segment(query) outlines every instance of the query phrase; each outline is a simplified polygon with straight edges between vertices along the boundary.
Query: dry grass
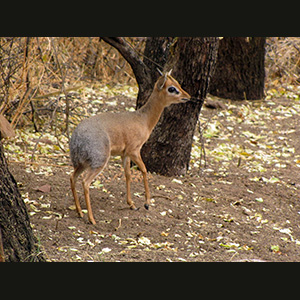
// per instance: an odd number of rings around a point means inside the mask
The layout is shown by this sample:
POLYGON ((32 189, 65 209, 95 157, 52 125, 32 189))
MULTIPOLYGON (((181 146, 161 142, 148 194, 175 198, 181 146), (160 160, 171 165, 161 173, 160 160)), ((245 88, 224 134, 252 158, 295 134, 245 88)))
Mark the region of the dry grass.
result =
POLYGON ((267 38, 266 49, 266 60, 265 60, 267 84, 272 85, 276 85, 280 84, 287 85, 299 85, 300 79, 300 37, 273 37, 267 38))
MULTIPOLYGON (((104 84, 109 83, 112 85, 117 83, 126 84, 135 84, 135 80, 130 67, 120 54, 113 48, 108 45, 97 37, 35 37, 31 38, 25 37, 15 37, 11 38, 0 38, 0 113, 6 116, 11 122, 14 128, 21 123, 24 111, 30 108, 33 116, 35 109, 35 100, 45 99, 49 96, 58 95, 64 93, 66 97, 66 113, 68 113, 68 101, 67 92, 78 87, 83 82, 91 82, 95 81, 104 84)), ((145 38, 128 38, 127 40, 139 51, 143 50, 145 38)))
MULTIPOLYGON (((94 82, 113 85, 119 83, 132 85, 136 84, 135 78, 129 65, 117 51, 97 37, 14 37, 12 38, 0 38, 0 114, 4 114, 14 127, 21 126, 29 120, 34 124, 37 108, 46 107, 52 114, 52 118, 58 107, 59 101, 65 115, 65 130, 68 131, 69 100, 67 95, 69 91, 75 89, 84 84, 94 82), (51 96, 57 96, 57 101, 49 100, 51 96), (59 96, 65 94, 64 100, 59 96)), ((266 89, 282 86, 298 85, 300 80, 300 37, 285 38, 272 37, 267 39, 266 48, 266 89)), ((143 52, 146 38, 131 37, 125 39, 138 51, 143 52)))

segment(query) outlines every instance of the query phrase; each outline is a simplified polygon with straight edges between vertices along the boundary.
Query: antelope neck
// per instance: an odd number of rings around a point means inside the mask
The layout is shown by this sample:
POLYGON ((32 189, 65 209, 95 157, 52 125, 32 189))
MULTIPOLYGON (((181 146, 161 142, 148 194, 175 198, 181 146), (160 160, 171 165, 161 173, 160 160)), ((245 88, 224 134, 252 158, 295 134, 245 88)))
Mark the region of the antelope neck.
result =
POLYGON ((157 93, 152 93, 148 100, 144 106, 140 108, 139 112, 142 114, 144 119, 146 120, 149 131, 150 130, 151 132, 157 123, 165 107, 162 100, 157 93))

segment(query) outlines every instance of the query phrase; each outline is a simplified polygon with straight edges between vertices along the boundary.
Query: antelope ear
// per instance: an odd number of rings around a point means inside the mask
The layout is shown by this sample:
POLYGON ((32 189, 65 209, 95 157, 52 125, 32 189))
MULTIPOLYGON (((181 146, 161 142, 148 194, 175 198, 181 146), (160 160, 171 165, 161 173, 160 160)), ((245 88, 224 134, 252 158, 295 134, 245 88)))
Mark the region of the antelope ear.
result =
POLYGON ((158 90, 162 90, 166 82, 167 78, 167 74, 165 74, 159 78, 157 82, 157 84, 158 90))
POLYGON ((171 76, 172 70, 172 69, 166 74, 170 76, 171 76))

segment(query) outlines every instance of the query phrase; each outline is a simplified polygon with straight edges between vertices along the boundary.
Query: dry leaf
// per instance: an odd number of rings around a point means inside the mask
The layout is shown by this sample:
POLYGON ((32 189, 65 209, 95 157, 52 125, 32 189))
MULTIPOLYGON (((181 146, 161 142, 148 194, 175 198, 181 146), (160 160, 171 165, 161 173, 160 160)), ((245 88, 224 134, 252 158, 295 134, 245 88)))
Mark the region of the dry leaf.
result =
POLYGON ((51 186, 48 184, 46 184, 42 186, 36 188, 36 190, 44 193, 49 193, 51 190, 51 186))

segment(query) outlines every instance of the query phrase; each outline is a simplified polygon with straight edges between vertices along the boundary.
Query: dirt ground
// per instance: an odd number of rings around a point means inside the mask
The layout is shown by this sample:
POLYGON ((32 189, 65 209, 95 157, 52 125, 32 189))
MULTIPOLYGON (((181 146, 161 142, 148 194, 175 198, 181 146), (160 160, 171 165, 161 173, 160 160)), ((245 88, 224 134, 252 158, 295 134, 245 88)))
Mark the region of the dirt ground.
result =
MULTIPOLYGON (((300 261, 300 142, 300 101, 296 99, 279 98, 260 101, 232 102, 220 99, 227 109, 212 109, 203 107, 200 116, 202 139, 197 128, 192 154, 190 170, 185 177, 169 178, 149 173, 149 180, 152 202, 149 211, 144 209, 144 190, 140 172, 133 167, 132 197, 140 210, 131 211, 125 202, 125 179, 119 158, 112 158, 108 166, 91 187, 91 199, 96 225, 88 223, 86 211, 82 220, 75 211, 69 184, 69 174, 72 169, 67 152, 63 153, 50 136, 40 139, 36 163, 31 164, 25 156, 30 154, 29 141, 17 139, 5 144, 10 170, 16 179, 30 215, 31 222, 41 250, 49 261, 91 261, 100 262, 133 261, 160 262, 227 261, 300 261), (26 152, 23 163, 17 156, 13 144, 26 152), (205 146, 205 166, 203 154, 201 159, 201 141, 205 146), (48 153, 42 151, 44 146, 52 148, 48 153)), ((93 113, 104 110, 119 110, 126 107, 134 107, 134 100, 124 95, 118 95, 98 101, 98 106, 93 113)), ((80 181, 77 186, 83 210, 85 205, 80 181)), ((60 145, 66 149, 68 144, 60 145)))

